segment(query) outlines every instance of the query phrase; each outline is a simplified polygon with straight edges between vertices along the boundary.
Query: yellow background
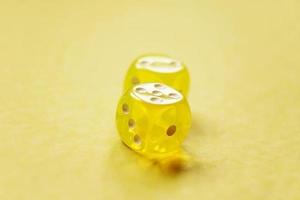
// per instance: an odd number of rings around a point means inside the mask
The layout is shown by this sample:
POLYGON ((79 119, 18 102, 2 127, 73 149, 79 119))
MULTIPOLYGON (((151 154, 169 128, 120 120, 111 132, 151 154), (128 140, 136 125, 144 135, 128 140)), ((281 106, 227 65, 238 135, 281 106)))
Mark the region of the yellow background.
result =
POLYGON ((217 1, 213 0, 147 0, 98 1, 70 0, 0 0, 0 200, 27 200, 128 199, 173 199, 230 200, 235 199, 250 200, 300 200, 300 144, 300 2, 296 0, 217 1), (165 174, 160 168, 148 161, 143 160, 121 144, 114 123, 115 108, 121 92, 123 78, 129 64, 136 56, 148 52, 166 53, 182 60, 188 65, 192 77, 191 92, 189 98, 193 114, 193 127, 184 145, 185 149, 193 155, 197 163, 194 167, 175 175, 165 174))

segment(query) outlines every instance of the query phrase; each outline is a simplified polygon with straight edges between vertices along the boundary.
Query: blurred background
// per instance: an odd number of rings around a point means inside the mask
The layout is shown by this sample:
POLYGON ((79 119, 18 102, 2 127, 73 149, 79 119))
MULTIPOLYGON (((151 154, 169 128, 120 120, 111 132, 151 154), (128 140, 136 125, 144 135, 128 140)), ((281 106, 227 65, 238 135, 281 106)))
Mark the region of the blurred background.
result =
POLYGON ((100 0, 96 1, 70 0, 0 0, 0 200, 97 199, 197 199, 208 200, 213 199, 274 200, 278 199, 293 200, 300 199, 299 185, 300 181, 300 130, 299 126, 300 114, 300 0, 257 0, 249 1, 227 0, 122 0, 116 1, 100 0), (193 125, 184 147, 196 160, 195 166, 176 175, 167 174, 152 162, 141 158, 121 144, 114 123, 115 108, 121 93, 123 78, 129 65, 135 57, 148 52, 166 53, 185 62, 189 69, 192 83, 189 99, 193 114, 193 125))

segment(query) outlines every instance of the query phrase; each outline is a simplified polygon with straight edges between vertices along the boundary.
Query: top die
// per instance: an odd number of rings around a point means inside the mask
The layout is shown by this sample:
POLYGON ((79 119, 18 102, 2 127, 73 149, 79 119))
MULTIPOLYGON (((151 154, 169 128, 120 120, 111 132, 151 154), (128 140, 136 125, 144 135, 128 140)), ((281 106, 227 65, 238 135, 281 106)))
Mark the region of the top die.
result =
POLYGON ((188 71, 186 67, 182 62, 165 55, 153 54, 148 54, 143 56, 138 57, 131 65, 126 75, 124 83, 124 91, 125 91, 140 83, 157 82, 163 83, 172 87, 177 90, 185 96, 187 96, 189 91, 190 79, 188 71))

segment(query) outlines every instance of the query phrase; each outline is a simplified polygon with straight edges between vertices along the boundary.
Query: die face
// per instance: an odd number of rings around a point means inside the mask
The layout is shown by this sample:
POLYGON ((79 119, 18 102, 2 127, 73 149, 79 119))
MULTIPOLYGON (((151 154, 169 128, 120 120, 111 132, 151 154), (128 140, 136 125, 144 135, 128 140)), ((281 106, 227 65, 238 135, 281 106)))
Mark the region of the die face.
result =
POLYGON ((139 83, 156 82, 160 82, 168 85, 174 88, 179 91, 184 95, 187 96, 189 88, 190 80, 189 74, 187 69, 185 65, 181 62, 167 56, 155 54, 142 56, 136 59, 132 64, 129 69, 125 78, 124 85, 124 91, 125 91, 139 83))
POLYGON ((131 96, 129 92, 126 92, 121 98, 118 105, 117 109, 116 118, 116 122, 119 134, 122 140, 125 144, 131 148, 136 151, 142 151, 145 146, 145 142, 146 135, 149 129, 149 120, 150 118, 147 112, 146 108, 141 101, 138 101, 131 96))
POLYGON ((181 145, 188 133, 189 127, 190 129, 191 119, 190 111, 187 106, 186 102, 183 101, 175 104, 163 105, 159 107, 164 107, 154 110, 150 114, 151 119, 152 119, 149 133, 147 136, 147 148, 146 150, 148 154, 166 154, 171 153, 180 149, 181 145))
POLYGON ((155 72, 164 74, 175 73, 180 71, 184 68, 180 61, 176 60, 166 56, 158 55, 147 55, 149 56, 144 56, 137 59, 135 66, 139 69, 147 69, 147 70, 155 72))
POLYGON ((136 86, 132 89, 131 94, 134 98, 138 99, 150 104, 157 105, 163 105, 174 104, 179 102, 184 99, 183 98, 182 94, 176 91, 176 90, 165 85, 160 83, 146 83, 136 86))
POLYGON ((119 103, 117 110, 116 120, 119 133, 123 142, 132 149, 143 154, 149 155, 170 153, 179 149, 190 128, 191 120, 190 110, 186 100, 183 96, 175 90, 163 84, 151 83, 138 85, 125 93, 119 103))

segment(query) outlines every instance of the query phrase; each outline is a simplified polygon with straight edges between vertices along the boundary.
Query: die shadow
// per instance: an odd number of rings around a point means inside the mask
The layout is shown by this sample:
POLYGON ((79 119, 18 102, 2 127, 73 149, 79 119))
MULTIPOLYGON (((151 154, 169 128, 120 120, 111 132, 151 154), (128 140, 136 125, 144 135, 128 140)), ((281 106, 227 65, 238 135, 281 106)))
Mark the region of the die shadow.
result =
POLYGON ((194 171, 201 170, 201 163, 197 161, 190 155, 184 150, 181 151, 169 157, 165 158, 148 158, 141 155, 135 152, 128 147, 120 141, 116 141, 110 152, 109 159, 107 162, 111 166, 116 167, 119 173, 123 175, 130 174, 132 170, 139 171, 140 173, 144 173, 162 176, 164 177, 173 178, 179 177, 189 172, 194 171))

